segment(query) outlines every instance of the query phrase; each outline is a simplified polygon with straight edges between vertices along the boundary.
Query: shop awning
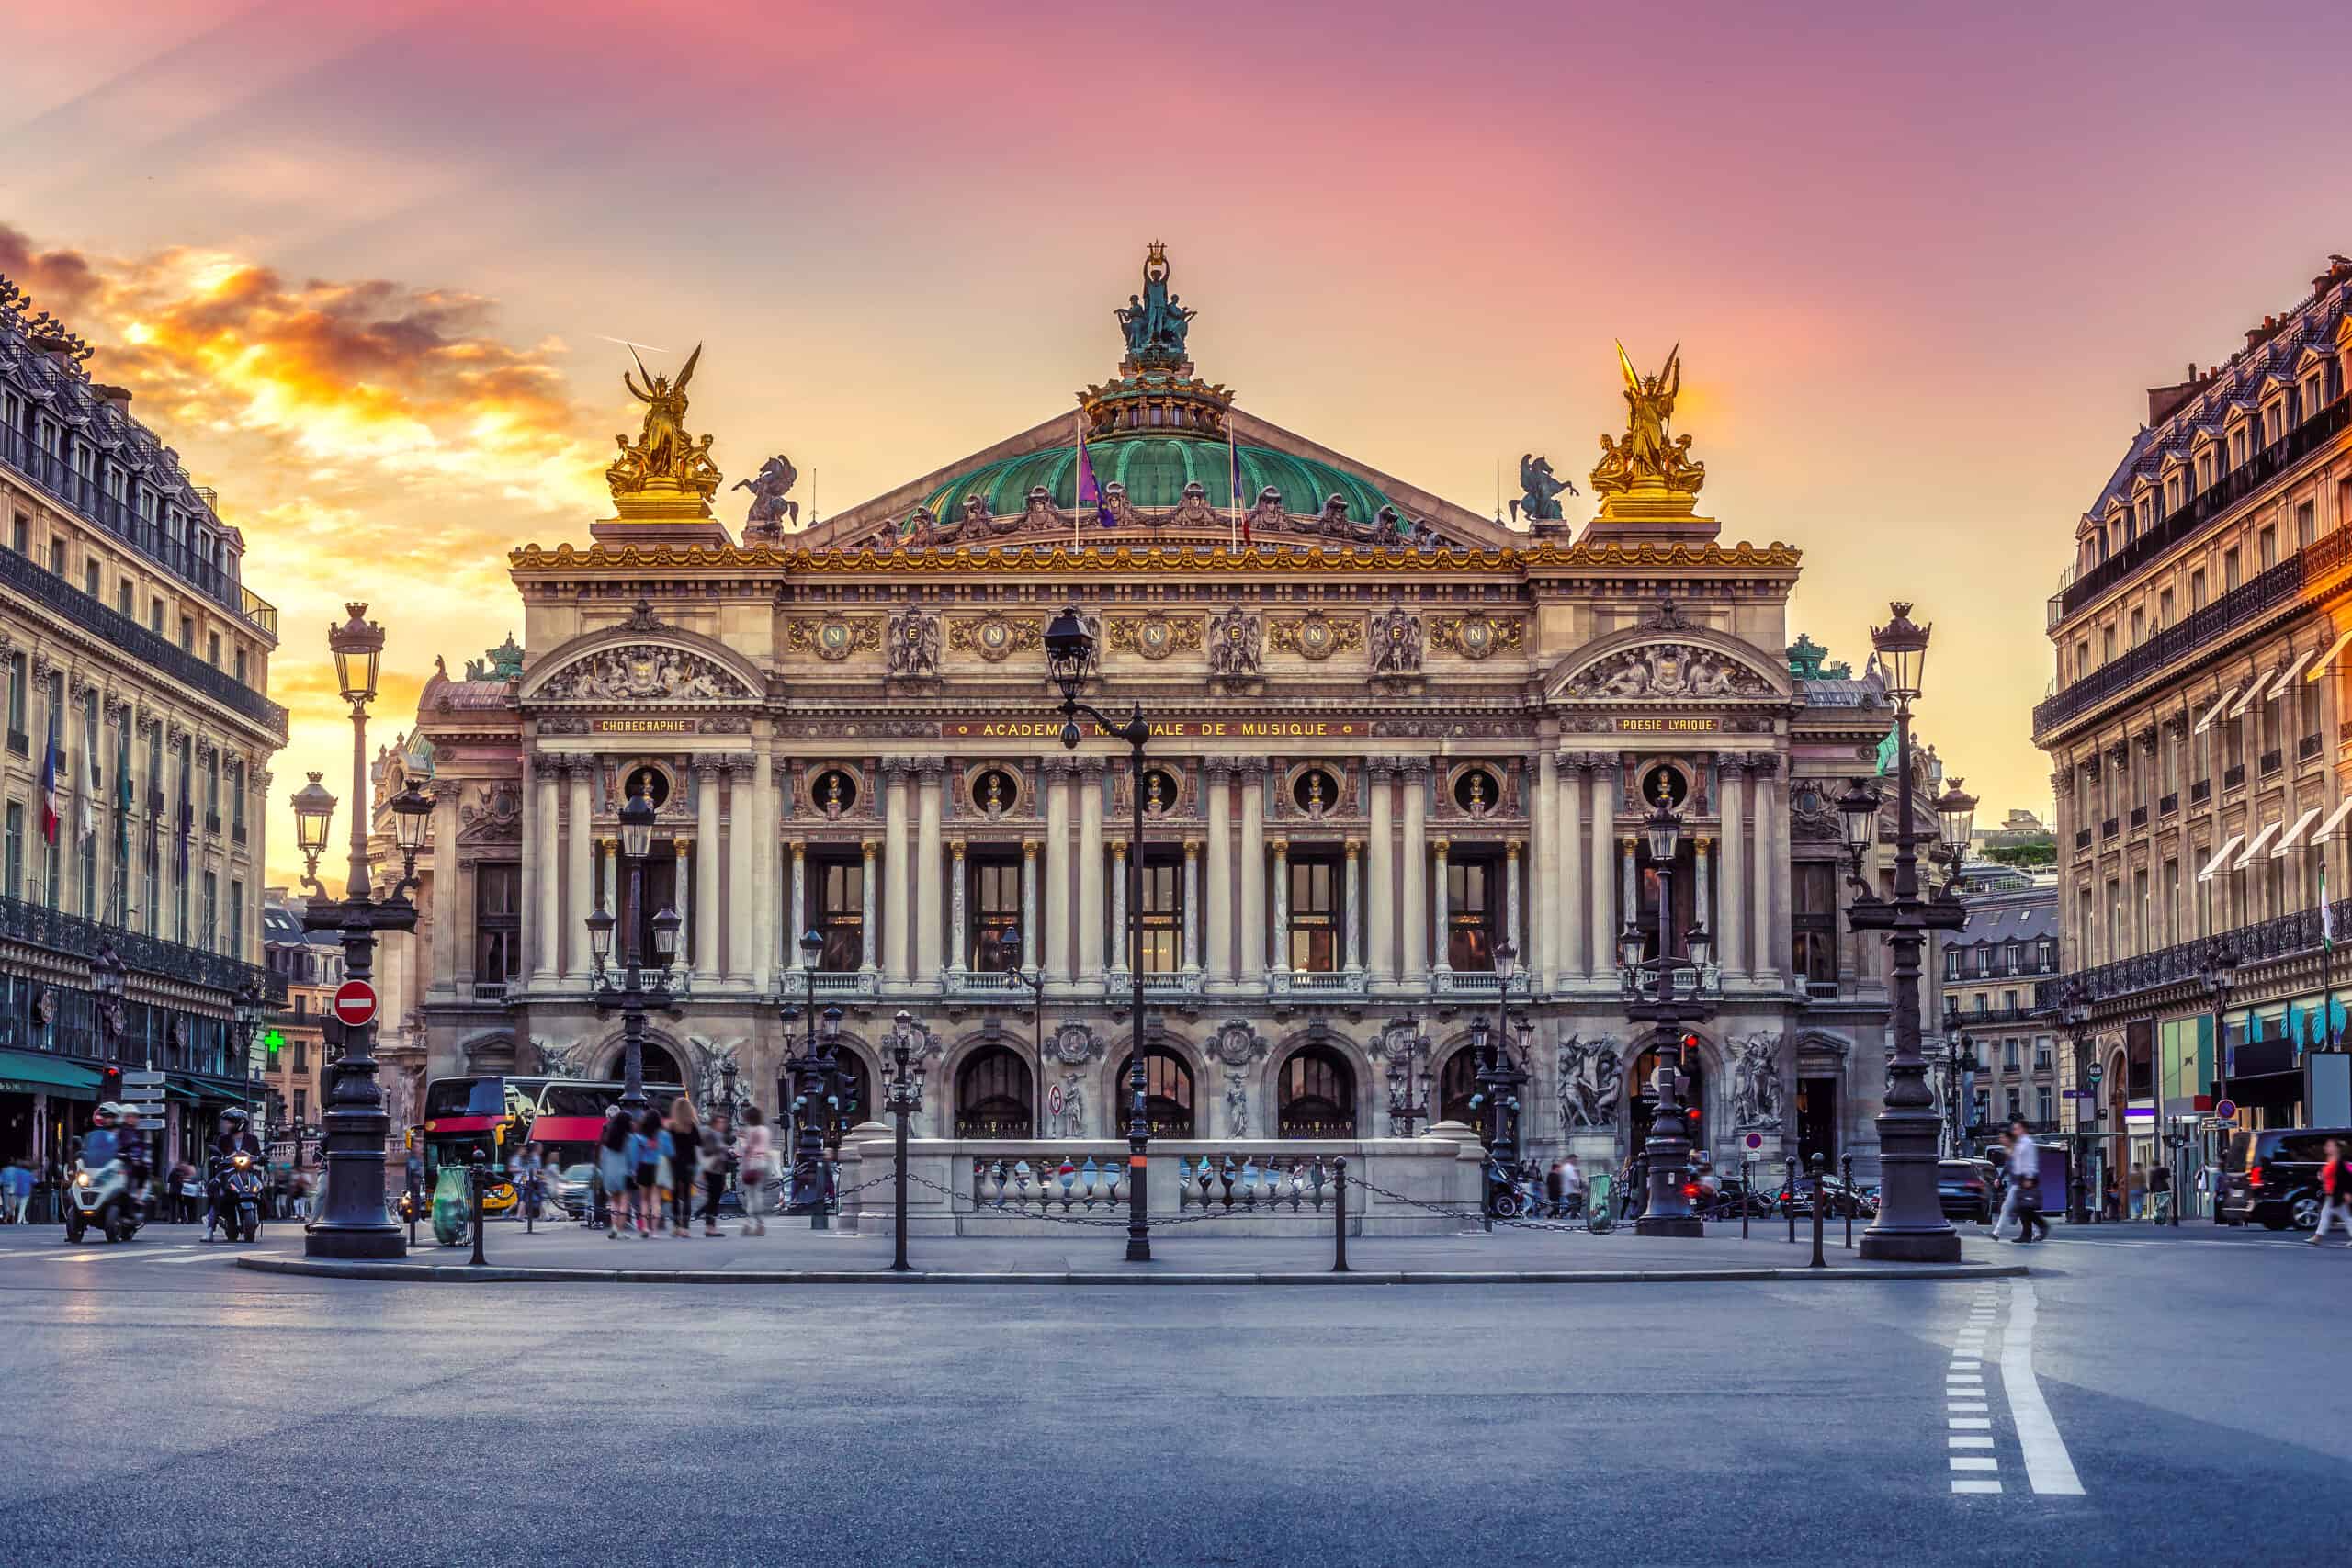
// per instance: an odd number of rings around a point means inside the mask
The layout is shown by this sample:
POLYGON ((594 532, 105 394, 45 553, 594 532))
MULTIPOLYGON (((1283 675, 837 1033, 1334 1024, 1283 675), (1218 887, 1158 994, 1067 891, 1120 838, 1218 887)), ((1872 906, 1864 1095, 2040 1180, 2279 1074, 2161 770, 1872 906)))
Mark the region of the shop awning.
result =
POLYGON ((2317 681, 2324 675, 2343 653, 2347 645, 2352 645, 2352 630, 2348 630, 2337 638, 2325 651, 2315 665, 2306 674, 2306 681, 2317 681))
POLYGON ((2234 853, 2243 841, 2244 834, 2232 834, 2198 874, 2197 881, 2201 882, 2209 881, 2220 874, 2224 863, 2234 853))
POLYGON ((2237 694, 2240 688, 2233 685, 2224 691, 2197 722, 2194 727, 2193 733, 2205 733, 2220 716, 2224 707, 2237 694))
POLYGON ((2230 870, 2245 869, 2262 851, 2272 838, 2278 833, 2283 824, 2275 820, 2265 825, 2246 845, 2244 851, 2231 865, 2230 870))
POLYGON ((171 1098, 196 1102, 243 1105, 248 1101, 250 1088, 243 1079, 185 1072, 174 1072, 167 1076, 165 1087, 171 1098))
POLYGON ((2234 718, 2242 715, 2249 705, 2256 700, 2276 672, 2272 671, 2256 674, 2228 710, 2228 716, 2234 718))
POLYGON ((2280 673, 2271 686, 2272 695, 2283 698, 2289 694, 2295 678, 2315 658, 2317 649, 2304 651, 2296 657, 2280 673))
POLYGON ((0 1093, 40 1094, 82 1100, 96 1100, 100 1077, 97 1069, 45 1053, 0 1048, 0 1093))
POLYGON ((2270 852, 2273 858, 2283 858, 2295 845, 2307 827, 2320 815, 2321 807, 2313 807, 2305 809, 2292 823, 2275 843, 2270 852))

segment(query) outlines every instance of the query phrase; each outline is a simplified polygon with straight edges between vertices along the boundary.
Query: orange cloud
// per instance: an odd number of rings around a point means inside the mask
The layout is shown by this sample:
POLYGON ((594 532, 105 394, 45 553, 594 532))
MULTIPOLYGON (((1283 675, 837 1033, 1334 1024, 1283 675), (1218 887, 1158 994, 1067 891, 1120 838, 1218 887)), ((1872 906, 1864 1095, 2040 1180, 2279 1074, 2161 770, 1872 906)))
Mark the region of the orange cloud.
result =
MULTIPOLYGON (((281 783, 319 768, 330 781, 348 780, 348 720, 327 660, 322 634, 347 599, 366 599, 390 636, 373 741, 384 744, 408 724, 421 676, 436 650, 458 657, 498 641, 515 616, 503 560, 518 540, 572 531, 601 509, 605 420, 573 400, 557 341, 521 345, 499 336, 496 301, 464 291, 379 279, 292 279, 248 256, 183 247, 128 257, 43 247, 0 223, 0 269, 98 347, 94 376, 131 389, 135 412, 220 492, 221 514, 244 535, 246 584, 280 607, 283 643, 269 670, 273 697, 289 707, 289 743, 273 769, 281 783)), ((274 802, 269 843, 274 881, 295 873, 290 817, 274 802)))

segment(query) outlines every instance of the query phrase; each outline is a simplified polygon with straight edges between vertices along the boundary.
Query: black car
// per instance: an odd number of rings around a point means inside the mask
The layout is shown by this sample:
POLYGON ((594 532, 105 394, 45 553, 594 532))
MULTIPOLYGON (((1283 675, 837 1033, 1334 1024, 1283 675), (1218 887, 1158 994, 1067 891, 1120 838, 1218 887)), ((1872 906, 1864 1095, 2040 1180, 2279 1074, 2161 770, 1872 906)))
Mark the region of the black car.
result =
POLYGON ((2220 1220, 2230 1224, 2259 1224, 2270 1230, 2315 1230, 2324 1192, 2320 1185, 2325 1142, 2335 1138, 2352 1150, 2352 1128, 2243 1130, 2233 1133, 2224 1152, 2220 1220))
POLYGON ((1949 1159, 1938 1161, 1937 1179, 1941 1213, 1948 1218, 1973 1219, 1980 1224, 1990 1224, 1995 1211, 1991 1168, 1985 1162, 1965 1159, 1949 1159))

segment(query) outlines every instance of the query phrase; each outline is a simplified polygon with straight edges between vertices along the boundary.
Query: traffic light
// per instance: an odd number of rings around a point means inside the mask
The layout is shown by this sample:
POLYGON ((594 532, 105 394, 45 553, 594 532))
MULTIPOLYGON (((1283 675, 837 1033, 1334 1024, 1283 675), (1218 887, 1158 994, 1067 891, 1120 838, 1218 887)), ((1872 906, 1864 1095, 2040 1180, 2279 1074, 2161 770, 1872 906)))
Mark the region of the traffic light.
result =
POLYGON ((1696 1051, 1699 1047, 1700 1042, 1694 1034, 1687 1034, 1682 1037, 1681 1043, 1682 1048, 1687 1052, 1696 1051))
POLYGON ((101 1101, 119 1101, 122 1090, 122 1072, 119 1067, 108 1066, 101 1068, 101 1083, 99 1087, 99 1098, 101 1101))

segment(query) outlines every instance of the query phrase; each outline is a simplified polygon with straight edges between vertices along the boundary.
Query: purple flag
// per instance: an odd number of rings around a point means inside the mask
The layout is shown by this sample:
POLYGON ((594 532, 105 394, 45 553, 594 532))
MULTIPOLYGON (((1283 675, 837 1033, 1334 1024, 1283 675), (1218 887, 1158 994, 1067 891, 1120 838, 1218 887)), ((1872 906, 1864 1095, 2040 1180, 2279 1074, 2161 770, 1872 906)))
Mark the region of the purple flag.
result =
POLYGON ((1080 510, 1091 505, 1095 508, 1100 525, 1107 528, 1115 525, 1115 515, 1106 502, 1097 479, 1082 431, 1079 438, 1079 468, 1075 504, 1080 510))

